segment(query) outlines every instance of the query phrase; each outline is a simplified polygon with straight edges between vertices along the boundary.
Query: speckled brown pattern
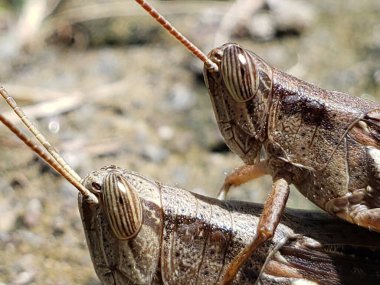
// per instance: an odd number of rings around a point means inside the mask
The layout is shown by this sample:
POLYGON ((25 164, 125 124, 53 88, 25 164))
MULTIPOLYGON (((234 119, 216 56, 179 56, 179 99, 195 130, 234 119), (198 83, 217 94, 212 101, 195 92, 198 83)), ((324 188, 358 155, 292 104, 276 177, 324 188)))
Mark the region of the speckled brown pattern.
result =
MULTIPOLYGON (((196 194, 177 188, 162 185, 133 172, 110 166, 88 175, 82 182, 90 191, 95 183, 103 189, 103 181, 111 172, 120 174, 136 191, 143 206, 143 224, 138 234, 127 240, 121 240, 116 238, 105 215, 104 205, 90 205, 79 196, 79 207, 88 245, 95 270, 99 278, 105 285, 146 284, 184 285, 193 284, 220 284, 230 263, 254 238, 260 214, 262 209, 260 205, 234 201, 221 201, 196 194)), ((272 240, 263 244, 249 259, 240 270, 232 284, 251 284, 260 277, 262 284, 292 284, 303 281, 324 282, 323 284, 347 284, 341 280, 360 280, 364 284, 380 280, 380 245, 377 235, 324 215, 298 211, 290 211, 279 226, 272 240), (365 246, 361 242, 362 238, 366 240, 365 246), (267 258, 267 264, 262 269, 267 258)))

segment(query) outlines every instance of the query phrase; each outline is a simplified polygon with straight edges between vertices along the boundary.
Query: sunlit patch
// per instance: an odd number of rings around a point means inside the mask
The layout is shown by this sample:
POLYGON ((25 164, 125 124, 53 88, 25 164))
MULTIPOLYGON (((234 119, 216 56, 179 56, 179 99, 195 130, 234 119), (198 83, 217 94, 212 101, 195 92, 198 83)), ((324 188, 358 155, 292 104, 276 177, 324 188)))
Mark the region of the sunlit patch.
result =
POLYGON ((239 53, 238 56, 238 58, 242 65, 243 63, 244 65, 247 64, 247 60, 245 56, 243 54, 239 53))
POLYGON ((298 279, 296 280, 295 280, 290 284, 295 285, 317 285, 320 284, 313 281, 305 279, 298 279))
POLYGON ((357 123, 360 128, 367 134, 370 134, 370 131, 369 131, 367 123, 363 122, 364 121, 360 121, 357 123))
POLYGON ((376 165, 375 165, 378 172, 380 172, 380 150, 377 149, 373 147, 367 147, 368 151, 369 154, 374 161, 376 165))
POLYGON ((120 182, 117 182, 118 189, 122 192, 125 193, 127 193, 127 190, 124 184, 120 182))

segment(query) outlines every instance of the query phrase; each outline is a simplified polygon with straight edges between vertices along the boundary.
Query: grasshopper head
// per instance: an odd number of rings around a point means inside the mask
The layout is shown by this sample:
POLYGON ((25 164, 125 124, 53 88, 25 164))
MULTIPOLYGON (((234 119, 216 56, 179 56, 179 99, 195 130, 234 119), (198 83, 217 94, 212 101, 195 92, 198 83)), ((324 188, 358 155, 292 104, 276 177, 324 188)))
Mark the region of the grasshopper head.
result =
POLYGON ((111 165, 92 172, 83 179, 82 184, 99 198, 99 203, 91 204, 80 194, 78 203, 87 242, 96 273, 103 284, 152 284, 159 270, 159 265, 163 227, 163 216, 160 197, 160 189, 158 184, 136 173, 111 165))
POLYGON ((204 73, 205 82, 208 89, 213 106, 215 115, 221 132, 229 148, 243 159, 245 163, 252 164, 258 154, 262 144, 266 139, 266 130, 272 90, 272 69, 260 57, 236 44, 228 43, 211 51, 208 56, 211 61, 216 64, 217 68, 212 68, 205 64, 204 73))
POLYGON ((90 182, 85 180, 85 185, 91 192, 100 197, 101 205, 107 218, 109 224, 115 237, 121 240, 132 239, 140 230, 143 222, 142 213, 142 205, 137 191, 133 185, 129 183, 127 179, 123 175, 123 170, 112 165, 103 168, 105 174, 90 182))

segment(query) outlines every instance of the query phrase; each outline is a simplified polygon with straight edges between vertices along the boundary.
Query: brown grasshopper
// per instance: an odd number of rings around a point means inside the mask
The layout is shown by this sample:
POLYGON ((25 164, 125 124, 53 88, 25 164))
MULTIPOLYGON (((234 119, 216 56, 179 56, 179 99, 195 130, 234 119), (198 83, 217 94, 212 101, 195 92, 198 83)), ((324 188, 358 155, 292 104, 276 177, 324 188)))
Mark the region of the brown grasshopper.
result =
MULTIPOLYGON (((91 173, 83 179, 79 177, 46 140, 1 86, 0 93, 12 107, 30 130, 52 156, 52 158, 43 150, 36 145, 4 117, 0 113, 0 121, 12 131, 27 145, 79 190, 78 205, 93 265, 100 280, 106 285, 141 284, 219 284, 228 273, 229 265, 251 241, 256 234, 261 206, 257 204, 234 201, 222 201, 158 183, 136 173, 113 166, 108 166, 91 173)), ((380 279, 380 246, 377 235, 364 230, 359 230, 350 225, 325 215, 292 210, 285 213, 284 221, 280 223, 273 238, 255 252, 242 267, 233 280, 233 284, 294 284, 298 282, 318 283, 339 285, 351 283, 372 284, 378 283, 380 279)))
POLYGON ((289 193, 289 185, 293 184, 307 198, 324 210, 347 221, 380 233, 380 104, 339 92, 324 90, 271 67, 260 57, 236 44, 228 43, 212 50, 207 57, 183 36, 155 10, 143 0, 135 0, 194 54, 204 62, 204 76, 218 125, 228 147, 242 159, 246 164, 227 176, 219 195, 221 199, 225 198, 231 186, 237 186, 251 180, 264 175, 271 175, 273 179, 272 191, 265 204, 258 227, 257 235, 249 246, 230 265, 230 271, 223 283, 229 283, 238 270, 262 242, 272 237, 284 210, 289 193))

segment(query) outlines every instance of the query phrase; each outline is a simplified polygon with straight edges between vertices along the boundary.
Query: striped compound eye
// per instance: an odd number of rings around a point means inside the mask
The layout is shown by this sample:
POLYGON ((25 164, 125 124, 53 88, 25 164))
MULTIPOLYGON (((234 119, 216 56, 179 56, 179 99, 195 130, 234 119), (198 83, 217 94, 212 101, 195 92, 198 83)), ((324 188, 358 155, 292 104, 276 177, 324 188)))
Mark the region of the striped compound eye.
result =
POLYGON ((112 230, 116 238, 123 240, 132 238, 140 231, 142 224, 142 206, 137 192, 133 186, 120 174, 110 173, 104 179, 102 198, 106 215, 112 230))
POLYGON ((255 96, 257 89, 257 83, 256 85, 257 76, 255 66, 251 55, 239 46, 235 44, 229 44, 224 50, 221 65, 221 73, 226 86, 229 92, 235 101, 239 102, 243 102, 247 101, 251 99, 255 96))

